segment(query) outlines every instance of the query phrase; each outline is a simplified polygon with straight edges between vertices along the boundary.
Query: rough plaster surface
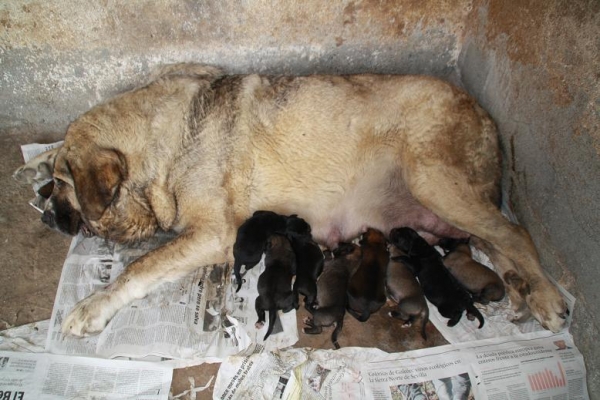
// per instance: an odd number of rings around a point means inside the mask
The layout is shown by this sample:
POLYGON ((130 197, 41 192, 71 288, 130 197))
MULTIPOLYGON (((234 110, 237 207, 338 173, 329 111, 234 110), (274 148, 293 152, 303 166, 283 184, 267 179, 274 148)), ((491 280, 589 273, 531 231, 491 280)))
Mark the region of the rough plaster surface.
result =
MULTIPOLYGON (((596 288, 600 279, 596 263, 600 260, 600 161, 600 3, 596 0, 525 0, 503 1, 479 0, 413 1, 409 0, 275 1, 182 1, 168 0, 124 2, 101 0, 50 2, 35 0, 0 2, 0 143, 6 154, 0 165, 5 190, 0 199, 0 244, 4 258, 1 263, 5 283, 0 288, 0 328, 49 317, 56 283, 69 241, 44 229, 24 201, 29 197, 11 181, 9 174, 19 163, 18 143, 50 139, 21 132, 63 132, 68 123, 93 105, 142 81, 154 65, 172 62, 197 61, 221 66, 233 73, 259 72, 296 74, 377 72, 382 73, 422 73, 440 76, 465 86, 488 109, 499 125, 505 158, 505 187, 518 218, 531 231, 546 269, 578 298, 572 332, 587 361, 590 393, 594 399, 600 392, 600 368, 595 365, 600 353, 595 341, 599 333, 600 296, 596 288), (33 253, 28 248, 31 241, 37 241, 33 253)), ((184 369, 175 375, 174 386, 186 384, 184 369)))
POLYGON ((510 194, 510 202, 519 219, 530 231, 538 248, 542 262, 547 271, 577 297, 575 320, 572 330, 577 344, 586 356, 590 393, 594 399, 600 397, 600 369, 596 361, 600 356, 600 348, 593 343, 599 335, 598 312, 600 305, 598 262, 600 258, 600 88, 600 1, 555 2, 529 1, 515 2, 509 7, 500 2, 481 0, 476 2, 466 24, 465 38, 458 64, 463 84, 488 110, 497 122, 501 135, 504 154, 505 186, 510 194))
POLYGON ((139 82, 152 66, 170 62, 197 61, 224 67, 234 73, 254 72, 307 74, 316 73, 354 73, 364 71, 386 73, 425 73, 452 78, 464 26, 462 22, 471 8, 470 1, 461 0, 401 2, 391 0, 335 1, 181 1, 171 0, 124 2, 86 0, 77 2, 9 1, 0 4, 0 127, 25 124, 63 130, 67 123, 96 103, 139 82))

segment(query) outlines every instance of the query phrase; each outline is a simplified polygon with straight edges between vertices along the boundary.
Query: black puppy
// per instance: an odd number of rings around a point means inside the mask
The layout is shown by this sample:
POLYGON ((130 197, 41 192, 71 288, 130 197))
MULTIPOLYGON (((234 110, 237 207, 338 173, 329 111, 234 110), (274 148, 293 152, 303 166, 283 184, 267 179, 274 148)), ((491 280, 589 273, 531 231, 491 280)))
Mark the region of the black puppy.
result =
POLYGON ((243 264, 247 270, 253 268, 260 260, 262 256, 267 238, 275 233, 285 234, 289 233, 293 233, 297 236, 304 236, 311 237, 311 229, 308 223, 295 215, 288 216, 280 215, 270 211, 266 211, 258 210, 238 228, 236 239, 233 249, 234 260, 235 259, 233 268, 237 286, 236 292, 240 290, 242 282, 240 271, 243 264))
POLYGON ((385 286, 386 272, 389 259, 389 255, 387 249, 387 242, 383 233, 370 227, 361 237, 360 244, 362 251, 362 259, 361 264, 356 272, 351 278, 348 288, 348 312, 361 322, 367 321, 371 314, 380 309, 386 302, 385 286))
POLYGON ((307 309, 312 306, 316 299, 317 291, 317 280, 322 272, 324 264, 324 257, 323 253, 317 244, 311 239, 305 235, 298 235, 292 232, 288 234, 296 257, 296 277, 294 285, 294 292, 297 297, 299 293, 305 296, 304 303, 307 309))
POLYGON ((474 305, 471 296, 467 291, 450 273, 443 264, 442 256, 420 236, 417 232, 410 228, 393 228, 389 236, 390 242, 408 255, 399 257, 413 272, 417 277, 427 299, 438 308, 441 315, 449 319, 448 326, 454 326, 459 322, 465 309, 470 320, 476 318, 480 321, 479 329, 484 325, 483 317, 479 311, 474 305))
POLYGON ((322 328, 336 324, 331 339, 333 344, 336 349, 340 348, 337 340, 338 336, 342 329, 347 304, 346 297, 347 288, 350 277, 360 265, 361 257, 361 248, 357 245, 349 243, 340 243, 333 253, 333 258, 331 255, 327 257, 324 264, 323 271, 317 282, 317 300, 315 306, 307 308, 312 314, 312 318, 305 318, 304 323, 308 326, 302 329, 305 334, 317 334, 322 332, 322 328))
POLYGON ((290 242, 285 235, 275 234, 268 237, 265 252, 265 271, 259 276, 257 288, 259 295, 256 299, 255 303, 255 307, 258 317, 256 324, 256 329, 261 329, 265 321, 265 311, 269 311, 269 325, 264 340, 266 340, 272 332, 277 316, 277 311, 281 309, 284 312, 288 312, 297 307, 297 299, 292 290, 292 280, 296 266, 295 256, 290 242))

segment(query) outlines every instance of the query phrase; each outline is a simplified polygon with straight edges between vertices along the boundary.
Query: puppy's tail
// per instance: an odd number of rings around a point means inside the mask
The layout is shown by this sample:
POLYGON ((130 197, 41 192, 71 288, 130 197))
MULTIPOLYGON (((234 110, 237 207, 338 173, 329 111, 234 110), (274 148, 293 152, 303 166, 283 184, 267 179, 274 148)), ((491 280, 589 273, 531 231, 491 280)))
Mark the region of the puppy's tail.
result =
POLYGON ((267 341, 267 339, 271 334, 273 330, 275 322, 277 318, 277 309, 269 309, 269 321, 268 328, 263 340, 267 341))
POLYGON ((340 348, 340 346, 338 342, 338 336, 341 331, 342 331, 343 323, 343 316, 342 314, 342 318, 338 319, 338 321, 336 321, 336 326, 332 334, 331 339, 334 346, 336 350, 340 348))
POLYGON ((421 328, 421 334, 422 336, 425 341, 427 340, 426 330, 426 326, 429 320, 429 309, 427 305, 426 304, 423 310, 422 310, 420 314, 422 327, 421 328))
POLYGON ((466 308, 467 313, 477 318, 480 323, 478 329, 482 328, 484 324, 484 318, 483 316, 478 309, 474 306, 472 302, 470 302, 466 308))
POLYGON ((241 268, 241 264, 236 261, 233 268, 234 274, 236 281, 237 286, 236 293, 241 289, 242 283, 241 273, 240 272, 241 268))

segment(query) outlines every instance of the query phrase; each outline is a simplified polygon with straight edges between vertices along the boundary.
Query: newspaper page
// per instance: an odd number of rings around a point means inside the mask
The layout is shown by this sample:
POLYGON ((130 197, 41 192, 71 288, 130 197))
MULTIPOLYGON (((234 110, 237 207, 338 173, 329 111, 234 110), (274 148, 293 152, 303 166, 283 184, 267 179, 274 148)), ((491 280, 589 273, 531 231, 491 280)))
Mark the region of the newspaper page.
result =
POLYGON ((262 398, 267 399, 364 399, 422 400, 471 399, 587 399, 586 371, 582 356, 573 343, 569 333, 535 332, 514 337, 498 338, 392 354, 388 354, 376 349, 350 348, 331 350, 292 349, 278 352, 259 351, 231 357, 221 365, 214 389, 214 399, 262 398))
MULTIPOLYGON (((253 342, 261 342, 266 328, 258 330, 253 326, 257 318, 254 306, 257 279, 264 265, 259 265, 249 271, 244 277, 245 281, 243 290, 235 294, 229 264, 213 265, 199 268, 192 274, 176 282, 167 282, 143 299, 137 300, 118 312, 100 334, 81 338, 65 336, 61 332, 61 325, 64 318, 77 302, 93 292, 113 282, 126 266, 140 256, 171 239, 171 234, 157 234, 156 236, 134 245, 119 245, 96 237, 86 238, 80 235, 74 238, 64 265, 50 322, 46 350, 56 354, 92 355, 109 358, 120 356, 138 358, 152 355, 165 358, 194 360, 198 362, 217 362, 248 347, 253 342)), ((281 314, 280 323, 274 328, 274 333, 265 344, 270 349, 292 346, 298 339, 295 312, 281 314)))
POLYGON ((173 372, 172 367, 166 365, 136 361, 105 360, 94 358, 64 356, 40 353, 24 353, 0 351, 0 399, 20 400, 33 399, 45 400, 64 399, 124 399, 167 400, 173 372))
MULTIPOLYGON (((47 144, 39 144, 37 143, 22 145, 21 149, 25 163, 26 163, 33 158, 42 153, 59 147, 65 142, 63 141, 47 144)), ((28 202, 31 206, 41 213, 44 210, 47 199, 38 194, 38 190, 50 181, 50 179, 44 179, 42 180, 34 180, 33 184, 32 184, 35 195, 35 197, 28 202)))

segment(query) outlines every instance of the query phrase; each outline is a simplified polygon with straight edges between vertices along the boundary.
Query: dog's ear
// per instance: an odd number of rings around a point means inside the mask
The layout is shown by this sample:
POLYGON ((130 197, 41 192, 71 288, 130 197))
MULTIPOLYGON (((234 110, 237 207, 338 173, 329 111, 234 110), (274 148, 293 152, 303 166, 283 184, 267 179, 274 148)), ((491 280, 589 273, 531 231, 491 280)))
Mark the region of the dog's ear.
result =
POLYGON ((75 192, 81 208, 83 215, 90 220, 97 220, 101 217, 105 210, 111 203, 118 192, 121 182, 126 178, 127 170, 125 158, 118 151, 102 149, 96 151, 87 159, 82 159, 77 163, 69 163, 69 168, 74 182, 75 192))

